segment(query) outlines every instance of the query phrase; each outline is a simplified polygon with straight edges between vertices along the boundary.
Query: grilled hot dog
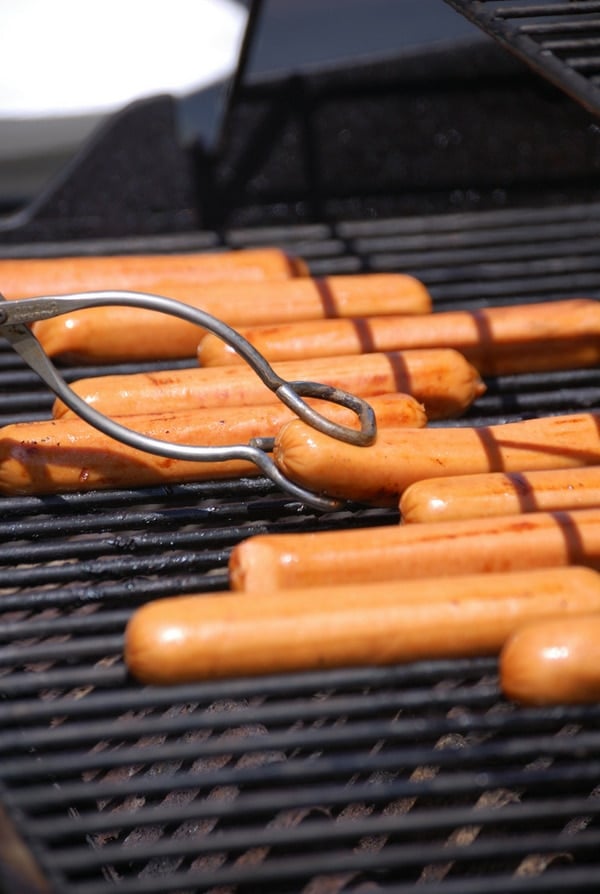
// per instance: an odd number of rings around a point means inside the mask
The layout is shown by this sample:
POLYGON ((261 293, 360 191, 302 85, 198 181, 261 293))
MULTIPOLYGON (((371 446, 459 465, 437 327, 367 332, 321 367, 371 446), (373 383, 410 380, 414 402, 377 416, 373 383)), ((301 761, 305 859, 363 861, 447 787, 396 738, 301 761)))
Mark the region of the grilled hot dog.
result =
MULTIPOLYGON (((400 274, 370 274, 349 276, 333 276, 320 279, 298 278, 287 281, 238 282, 155 282, 151 291, 172 297, 205 311, 235 327, 248 324, 354 315, 363 313, 396 314, 427 313, 431 307, 431 300, 425 287, 414 278, 400 274)), ((173 316, 133 307, 110 306, 84 310, 43 321, 34 325, 34 332, 48 354, 82 362, 107 362, 194 357, 205 329, 173 316)))
POLYGON ((500 658, 500 672, 502 689, 507 697, 523 703, 539 705, 562 704, 581 704, 600 701, 600 613, 532 622, 516 630, 504 645, 500 658))
POLYGON ((419 525, 383 525, 378 527, 288 534, 256 535, 236 545, 232 551, 229 562, 230 584, 234 590, 257 591, 352 583, 506 571, 548 566, 584 565, 600 569, 600 508, 569 512, 520 514, 495 518, 426 523, 419 525))
MULTIPOLYGON (((315 320, 242 329, 242 334, 271 362, 325 356, 360 354, 371 352, 446 347, 458 349, 484 375, 489 375, 595 366, 600 359, 600 302, 588 298, 468 311, 441 312, 426 316, 384 318, 376 316, 348 319, 315 320)), ((204 366, 226 365, 238 359, 232 349, 210 333, 199 344, 199 359, 204 366)))
POLYGON ((383 431, 372 446, 363 449, 340 443, 311 430, 297 419, 283 428, 276 441, 274 457, 285 475, 311 489, 323 491, 333 496, 367 502, 392 503, 415 481, 435 477, 494 471, 529 471, 539 469, 570 468, 600 464, 600 417, 593 414, 579 414, 543 418, 479 428, 427 428, 421 431, 383 431))
POLYGON ((108 289, 128 289, 159 292, 157 285, 170 288, 185 284, 194 286, 200 281, 240 280, 247 282, 274 279, 282 280, 309 274, 305 261, 290 256, 279 249, 268 247, 227 252, 168 254, 12 259, 0 259, 0 278, 3 295, 8 298, 34 297, 41 295, 108 289))
MULTIPOLYGON (((198 462, 170 459, 143 452, 113 440, 77 418, 65 417, 63 419, 10 425, 0 429, 0 494, 40 494, 99 488, 142 486, 258 474, 258 470, 253 464, 239 460, 222 462, 198 462)), ((190 413, 146 415, 128 417, 122 421, 128 427, 156 438, 180 444, 216 446, 247 443, 253 437, 273 437, 282 425, 294 417, 294 413, 282 404, 244 408, 200 409, 190 413)), ((427 421, 422 408, 411 396, 396 394, 372 398, 371 405, 376 415, 378 427, 407 425, 422 426, 427 421)), ((355 414, 337 404, 307 401, 329 418, 355 429, 359 423, 355 414)))
POLYGON ((411 523, 417 523, 504 515, 521 512, 563 510, 600 506, 600 465, 574 469, 555 469, 548 471, 489 473, 443 477, 419 481, 409 486, 400 498, 399 506, 403 521, 411 523))
MULTIPOLYGON (((336 386, 363 397, 398 392, 410 394, 423 405, 429 419, 458 416, 485 390, 477 371, 457 351, 440 349, 435 351, 415 351, 393 354, 378 354, 359 357, 322 359, 304 362, 279 363, 275 371, 288 381, 309 380, 336 386)), ((249 367, 230 366, 212 369, 189 369, 92 378, 79 380, 71 387, 85 400, 107 415, 120 416, 160 411, 192 410, 201 407, 245 406, 272 403, 278 399, 249 367)), ((56 401, 53 414, 57 417, 70 413, 61 401, 56 401)))
POLYGON ((424 659, 463 657, 497 653, 513 630, 530 620, 600 611, 600 576, 586 568, 562 568, 500 574, 477 575, 415 581, 314 588, 291 592, 269 591, 253 595, 225 593, 175 597, 151 602, 134 612, 126 631, 125 659, 131 673, 143 682, 162 685, 220 677, 355 665, 384 664, 424 659))

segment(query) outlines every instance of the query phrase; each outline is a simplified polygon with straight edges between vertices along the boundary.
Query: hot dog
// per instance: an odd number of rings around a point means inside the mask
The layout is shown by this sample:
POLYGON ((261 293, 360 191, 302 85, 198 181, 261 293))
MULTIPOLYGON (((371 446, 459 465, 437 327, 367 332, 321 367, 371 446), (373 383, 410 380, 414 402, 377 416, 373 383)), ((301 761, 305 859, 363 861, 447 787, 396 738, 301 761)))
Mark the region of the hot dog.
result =
MULTIPOLYGON (((459 350, 484 375, 491 375, 593 366, 600 360, 600 302, 588 298, 466 311, 442 312, 427 316, 381 318, 374 316, 357 319, 317 320, 241 329, 244 336, 271 362, 314 357, 426 348, 450 347, 459 350)), ((199 359, 204 366, 225 365, 236 361, 235 352, 210 333, 199 344, 199 359)))
POLYGON ((488 473, 443 477, 416 482, 408 487, 400 498, 399 507, 404 522, 417 523, 504 515, 522 512, 584 508, 600 505, 600 465, 576 469, 555 469, 548 471, 540 471, 505 473, 488 473))
POLYGON ((427 428, 423 430, 383 431, 372 446, 364 449, 340 443, 309 429, 297 419, 283 427, 275 443, 274 457, 284 474, 299 484, 338 497, 366 502, 393 503, 415 481, 443 476, 496 471, 529 471, 539 469, 572 468, 600 463, 600 444, 599 417, 593 414, 574 414, 478 428, 427 428))
MULTIPOLYGON (((439 349, 435 351, 416 351, 393 354, 366 355, 361 357, 321 359, 311 361, 280 363, 275 371, 288 381, 309 380, 335 386, 364 397, 396 392, 409 393, 424 406, 429 419, 459 416, 485 389, 476 370, 456 351, 439 349)), ((209 369, 190 369, 82 379, 72 386, 78 395, 107 415, 119 416, 166 410, 191 410, 197 407, 245 406, 272 403, 278 399, 260 380, 254 371, 247 367, 232 366, 209 369)), ((60 400, 54 404, 54 416, 59 417, 69 412, 60 400)))
MULTIPOLYGON (((252 463, 242 461, 212 462, 196 462, 163 458, 129 447, 108 437, 77 418, 67 417, 57 420, 13 424, 0 429, 0 494, 42 494, 113 487, 133 487, 259 474, 252 463)), ((243 408, 201 409, 188 413, 133 416, 122 421, 126 426, 156 438, 180 444, 216 446, 247 443, 252 437, 273 437, 282 425, 294 417, 294 413, 282 404, 243 408)), ((417 426, 425 424, 426 418, 421 406, 411 396, 396 394, 377 397, 371 401, 379 427, 404 425, 417 426)), ((339 405, 307 401, 329 418, 355 429, 359 423, 355 414, 339 405)))
POLYGON ((104 256, 85 256, 31 259, 0 259, 0 280, 5 298, 33 297, 41 295, 108 289, 125 289, 157 291, 157 283, 163 287, 181 284, 195 285, 200 281, 207 282, 223 280, 262 281, 269 279, 285 279, 309 274, 306 263, 276 248, 269 247, 226 252, 104 256))
MULTIPOLYGON (((235 282, 154 283, 152 291, 172 297, 205 311, 237 328, 241 325, 372 313, 383 314, 425 314, 431 309, 431 299, 425 287, 414 278, 399 274, 372 274, 348 276, 333 276, 320 279, 298 278, 287 281, 235 282)), ((194 357, 205 329, 173 316, 132 307, 110 306, 71 313, 34 324, 34 332, 48 354, 79 362, 107 362, 194 357)))
POLYGON ((229 578, 232 589, 256 592, 270 589, 307 588, 313 586, 372 582, 376 581, 508 571, 547 566, 584 565, 600 570, 600 508, 569 512, 539 513, 416 525, 383 525, 378 527, 288 534, 255 535, 236 545, 229 558, 229 578))
POLYGON ((427 659, 497 654, 509 634, 526 621, 556 616, 565 617, 600 610, 600 575, 588 569, 575 567, 415 581, 314 588, 292 592, 269 591, 253 596, 227 593, 169 598, 148 603, 134 613, 126 629, 125 659, 130 672, 142 682, 161 685, 236 675, 261 674, 329 667, 391 663, 427 659))
POLYGON ((507 697, 522 703, 537 705, 568 704, 581 704, 600 701, 600 613, 575 617, 561 618, 534 622, 517 629, 506 642, 500 655, 500 674, 502 690, 507 697))

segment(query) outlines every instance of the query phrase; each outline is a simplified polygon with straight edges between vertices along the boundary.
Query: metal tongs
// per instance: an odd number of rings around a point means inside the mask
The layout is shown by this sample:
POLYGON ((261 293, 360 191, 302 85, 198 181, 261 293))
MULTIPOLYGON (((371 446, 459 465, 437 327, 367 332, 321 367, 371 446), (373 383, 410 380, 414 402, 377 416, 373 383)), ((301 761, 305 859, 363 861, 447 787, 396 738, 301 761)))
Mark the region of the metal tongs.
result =
POLYGON ((273 447, 274 438, 253 438, 246 444, 215 447, 176 444, 150 437, 116 422, 88 404, 71 389, 59 373, 30 329, 29 324, 73 311, 108 305, 132 306, 173 315, 211 331, 232 347, 255 372, 270 390, 301 419, 319 431, 345 442, 359 446, 367 446, 374 441, 376 434, 375 412, 366 401, 341 389, 309 381, 287 381, 279 377, 260 353, 232 327, 204 311, 163 296, 146 293, 110 290, 10 300, 0 295, 0 333, 44 383, 79 417, 111 438, 148 453, 186 461, 213 462, 242 459, 253 463, 280 488, 305 504, 322 511, 338 510, 344 503, 299 487, 282 473, 269 454, 273 447), (360 419, 360 430, 355 430, 331 421, 307 404, 302 397, 312 397, 339 404, 353 411, 360 419))

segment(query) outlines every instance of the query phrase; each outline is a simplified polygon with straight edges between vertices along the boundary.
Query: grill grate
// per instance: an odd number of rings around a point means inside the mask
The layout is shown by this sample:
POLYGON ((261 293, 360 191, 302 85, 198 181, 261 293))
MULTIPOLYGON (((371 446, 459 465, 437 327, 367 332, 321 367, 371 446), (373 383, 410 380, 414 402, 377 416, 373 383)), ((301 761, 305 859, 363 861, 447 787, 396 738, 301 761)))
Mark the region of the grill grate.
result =
POLYGON ((476 24, 595 115, 600 115, 600 3, 595 0, 546 0, 542 2, 527 0, 445 0, 454 8, 476 24))
MULTIPOLYGON (((397 521, 395 511, 375 509, 318 516, 276 492, 263 478, 238 481, 38 498, 6 497, 0 522, 0 795, 17 829, 55 894, 126 892, 264 892, 316 894, 421 891, 428 894, 597 890, 600 882, 600 707, 524 710, 504 702, 498 693, 495 660, 433 662, 227 681, 162 690, 138 686, 127 677, 121 658, 123 628, 132 610, 149 599, 171 594, 221 589, 227 585, 226 562, 232 545, 252 533, 375 525, 397 521)), ((600 298, 599 204, 589 204, 229 232, 229 245, 274 243, 306 257, 314 274, 376 270, 405 270, 421 277, 430 287, 438 310, 586 294, 600 298)), ((600 406, 600 371, 575 370, 559 374, 502 377, 488 382, 488 392, 469 412, 466 422, 479 424, 600 406)), ((7 349, 0 356, 4 422, 48 415, 50 397, 7 349)))

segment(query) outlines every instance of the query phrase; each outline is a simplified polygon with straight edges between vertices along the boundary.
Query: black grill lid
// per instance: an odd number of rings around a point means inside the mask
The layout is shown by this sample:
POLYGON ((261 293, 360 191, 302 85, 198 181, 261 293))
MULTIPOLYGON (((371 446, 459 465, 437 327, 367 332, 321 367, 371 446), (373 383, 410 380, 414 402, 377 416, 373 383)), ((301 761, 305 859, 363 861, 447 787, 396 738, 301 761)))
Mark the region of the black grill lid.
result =
POLYGON ((595 0, 547 0, 540 2, 529 0, 445 0, 453 7, 503 45, 596 116, 600 115, 600 3, 595 0))

